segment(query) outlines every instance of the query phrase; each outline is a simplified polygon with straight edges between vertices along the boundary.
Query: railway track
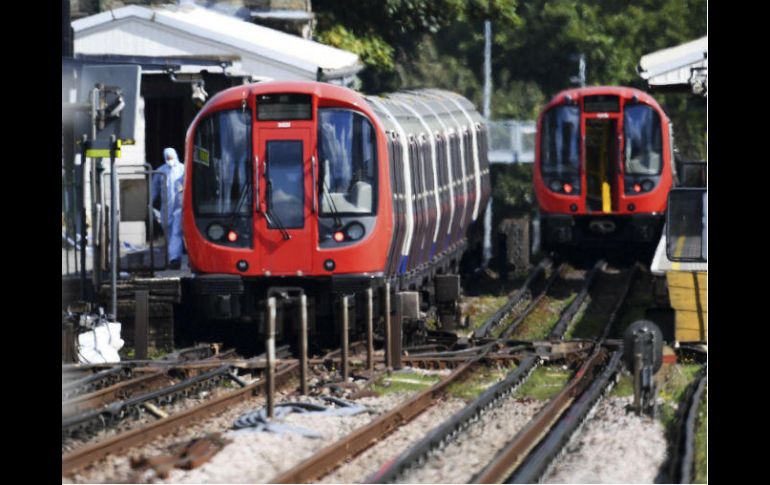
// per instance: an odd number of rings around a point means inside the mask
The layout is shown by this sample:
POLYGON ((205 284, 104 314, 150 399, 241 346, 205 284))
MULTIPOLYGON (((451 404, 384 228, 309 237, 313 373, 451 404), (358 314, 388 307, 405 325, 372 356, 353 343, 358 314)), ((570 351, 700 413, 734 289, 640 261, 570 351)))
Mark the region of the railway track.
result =
POLYGON ((678 418, 679 427, 671 461, 670 475, 672 483, 694 483, 695 473, 695 446, 696 422, 702 397, 707 384, 707 362, 700 371, 698 377, 687 390, 685 398, 680 405, 680 410, 678 418))
MULTIPOLYGON (((340 465, 371 447, 376 441, 384 439, 395 431, 397 427, 403 426, 438 402, 445 392, 448 385, 461 379, 492 352, 503 341, 496 339, 492 340, 486 339, 485 343, 466 349, 441 352, 425 352, 411 357, 420 360, 435 358, 446 359, 459 363, 466 360, 454 373, 429 389, 408 400, 395 409, 341 440, 327 447, 293 468, 275 477, 271 482, 280 483, 304 483, 318 480, 340 465)), ((485 392, 480 399, 461 417, 457 416, 441 430, 432 435, 436 442, 441 442, 495 400, 500 400, 528 375, 540 361, 539 357, 532 355, 519 360, 517 368, 502 381, 485 392)), ((551 263, 547 260, 536 268, 519 291, 513 294, 509 298, 480 328, 478 335, 487 335, 504 321, 512 309, 521 299, 534 280, 543 273, 551 263)), ((523 312, 524 317, 537 306, 530 304, 523 312)), ((552 282, 562 267, 548 279, 552 282)), ((550 285, 547 282, 540 295, 545 293, 550 285)), ((586 278, 586 286, 590 285, 592 278, 586 278)), ((594 274, 601 265, 597 265, 590 274, 594 274)))
MULTIPOLYGON (((437 459, 448 444, 462 439, 465 435, 473 433, 473 428, 485 425, 483 421, 484 415, 501 408, 517 386, 521 384, 542 361, 540 357, 534 355, 526 358, 501 381, 489 388, 474 401, 432 430, 422 439, 368 478, 368 482, 385 483, 422 481, 428 479, 425 475, 409 474, 426 465, 428 461, 437 459)), ((562 414, 577 392, 588 385, 585 363, 572 382, 538 414, 528 426, 517 435, 519 441, 510 453, 518 454, 535 446, 530 441, 543 434, 549 423, 562 414), (539 432, 534 436, 530 428, 539 432)), ((584 289, 563 312, 557 323, 548 336, 555 339, 562 337, 578 309, 585 299, 596 276, 606 264, 600 260, 586 276, 584 289)), ((635 276, 635 271, 630 271, 604 328, 599 334, 594 336, 595 340, 603 341, 617 318, 635 276)), ((510 455, 502 454, 497 465, 488 464, 489 473, 500 472, 501 463, 510 465, 510 455)), ((590 405, 596 400, 595 387, 602 390, 607 386, 603 379, 601 384, 591 385, 592 393, 586 399, 590 405)), ((617 369, 620 352, 616 351, 610 360, 609 374, 613 375, 617 369)), ((601 346, 597 346, 596 351, 587 362, 592 362, 590 369, 596 365, 596 359, 605 358, 601 346)), ((584 353, 595 346, 586 342, 586 346, 573 349, 572 361, 580 352, 584 353)), ((566 434, 560 430, 555 432, 559 438, 554 441, 561 444, 573 429, 566 434)), ((584 417, 588 410, 589 406, 576 409, 573 414, 584 417)), ((513 328, 527 317, 526 313, 513 322, 513 328)), ((480 476, 482 481, 488 479, 492 475, 480 476)), ((485 433, 476 431, 476 435, 480 437, 485 433)), ((530 304, 528 311, 532 311, 535 305, 530 304)), ((459 475, 454 475, 453 480, 460 480, 459 475)))
MULTIPOLYGON (((263 390, 265 384, 264 380, 259 380, 234 391, 204 402, 191 408, 94 443, 87 444, 62 456, 62 475, 68 474, 83 466, 90 464, 108 455, 123 452, 131 448, 151 441, 161 435, 203 419, 227 408, 239 402, 251 399, 255 394, 263 390)), ((290 364, 276 370, 276 384, 280 385, 287 382, 290 378, 298 374, 299 366, 295 364, 290 364)))
MULTIPOLYGON (((518 364, 511 373, 488 389, 475 401, 461 410, 448 421, 435 428, 422 440, 424 449, 411 448, 401 457, 375 475, 369 481, 392 481, 410 467, 410 463, 421 463, 428 454, 459 435, 482 414, 508 398, 513 390, 541 363, 561 359, 572 363, 586 359, 601 359, 594 365, 603 368, 604 362, 613 362, 614 354, 608 356, 607 346, 599 346, 590 340, 558 342, 570 325, 589 292, 597 274, 605 267, 603 262, 597 263, 585 276, 582 288, 568 306, 563 309, 556 324, 548 334, 549 340, 528 342, 507 339, 515 329, 502 324, 535 280, 543 276, 552 263, 548 262, 536 268, 525 283, 483 326, 479 335, 489 335, 493 328, 501 331, 499 340, 483 336, 470 341, 476 344, 464 349, 445 351, 429 348, 403 356, 402 361, 404 365, 429 369, 455 369, 450 375, 334 443, 322 449, 298 465, 275 476, 272 481, 278 483, 300 483, 318 480, 422 414, 445 398, 450 385, 466 378, 482 365, 518 364)), ((62 461, 62 475, 69 473, 110 453, 117 453, 150 441, 181 426, 204 419, 236 403, 249 400, 263 383, 259 381, 180 413, 86 446, 64 455, 62 461)), ((167 374, 167 369, 157 363, 144 363, 131 369, 137 376, 88 394, 81 396, 80 412, 94 411, 118 397, 146 392, 151 385, 163 389, 162 376, 167 374)), ((175 367, 189 373, 202 375, 215 371, 217 362, 207 359, 177 363, 175 367)), ((218 362, 220 366, 225 362, 233 368, 259 369, 264 367, 264 359, 223 359, 218 362)), ((561 266, 547 279, 541 292, 512 323, 521 322, 533 310, 559 273, 561 266)), ((295 359, 278 359, 280 379, 289 377, 299 369, 295 359)), ((331 354, 322 358, 309 360, 311 365, 334 365, 341 359, 331 354)), ((593 385, 582 377, 581 382, 568 387, 572 393, 593 385)), ((558 409, 557 418, 570 411, 562 409, 564 402, 550 406, 558 409)), ((621 306, 621 301, 614 308, 610 322, 614 321, 621 306)), ((609 331, 609 325, 595 339, 604 339, 609 331)), ((624 286, 623 299, 629 290, 624 286)), ((627 282, 629 287, 633 278, 629 276, 627 282)), ((569 403, 577 396, 570 395, 569 403)), ((69 402, 78 402, 76 397, 69 402)))

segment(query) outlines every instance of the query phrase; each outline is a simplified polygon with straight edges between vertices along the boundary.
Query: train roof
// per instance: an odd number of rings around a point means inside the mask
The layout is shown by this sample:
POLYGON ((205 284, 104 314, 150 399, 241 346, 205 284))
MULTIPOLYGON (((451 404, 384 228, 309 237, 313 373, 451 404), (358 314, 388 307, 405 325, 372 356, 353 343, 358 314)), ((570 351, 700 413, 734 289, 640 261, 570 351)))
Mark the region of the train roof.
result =
POLYGON ((631 99, 635 97, 642 102, 653 106, 663 112, 656 100, 649 94, 636 88, 620 86, 593 86, 589 87, 573 88, 564 90, 555 95, 544 108, 544 111, 556 105, 564 103, 568 95, 572 100, 579 101, 582 97, 598 95, 615 95, 627 100, 631 99))
POLYGON ((396 92, 374 96, 362 94, 341 86, 325 83, 305 81, 268 81, 232 87, 216 94, 203 108, 198 115, 198 119, 213 111, 240 106, 244 99, 257 95, 277 92, 310 94, 318 97, 320 106, 340 105, 358 109, 371 117, 376 117, 386 130, 398 132, 394 120, 406 131, 413 134, 424 132, 426 123, 433 132, 456 131, 469 128, 473 124, 485 122, 472 103, 461 95, 447 91, 435 89, 426 89, 396 92))

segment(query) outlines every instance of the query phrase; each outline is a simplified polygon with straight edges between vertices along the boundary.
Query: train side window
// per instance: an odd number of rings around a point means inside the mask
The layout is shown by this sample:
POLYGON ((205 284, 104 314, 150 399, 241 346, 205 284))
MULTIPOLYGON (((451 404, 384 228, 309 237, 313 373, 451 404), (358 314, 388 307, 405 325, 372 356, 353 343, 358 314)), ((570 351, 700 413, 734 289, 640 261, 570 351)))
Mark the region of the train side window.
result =
POLYGON ((541 148, 541 169, 543 173, 555 175, 567 174, 578 175, 580 163, 579 157, 580 119, 579 107, 569 105, 567 106, 558 106, 550 110, 544 115, 541 148))
POLYGON ((662 167, 662 133, 660 117, 652 107, 642 104, 626 104, 624 111, 624 140, 625 170, 626 174, 645 175, 659 175, 662 167))

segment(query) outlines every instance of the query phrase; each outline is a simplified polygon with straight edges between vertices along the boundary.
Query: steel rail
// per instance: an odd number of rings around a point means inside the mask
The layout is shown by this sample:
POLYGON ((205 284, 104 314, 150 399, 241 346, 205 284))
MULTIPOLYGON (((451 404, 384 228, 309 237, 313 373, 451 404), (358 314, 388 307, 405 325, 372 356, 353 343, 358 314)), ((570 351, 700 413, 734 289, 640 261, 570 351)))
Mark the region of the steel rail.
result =
POLYGON ((687 391, 685 400, 680 404, 679 421, 680 425, 677 434, 676 443, 671 463, 671 478, 673 483, 693 483, 694 467, 694 454, 695 426, 700 405, 701 398, 707 384, 707 363, 701 369, 699 378, 691 384, 687 391))
POLYGON ((480 362, 482 355, 467 362, 448 376, 428 389, 418 394, 364 426, 359 428, 331 445, 324 448, 296 466, 280 474, 272 479, 270 483, 306 483, 314 481, 327 474, 347 460, 366 450, 376 442, 410 421, 439 400, 444 394, 449 385, 464 376, 480 362))
POLYGON ((569 440, 577 428, 581 425, 588 414, 603 393, 611 383, 611 379, 619 369, 622 354, 622 350, 617 350, 610 356, 608 364, 604 368, 599 376, 592 381, 590 385, 574 402, 547 434, 527 456, 511 475, 506 478, 506 483, 535 483, 569 440))
POLYGON ((110 368, 103 370, 79 379, 64 383, 62 383, 62 395, 64 400, 86 392, 90 389, 98 389, 126 377, 130 376, 131 370, 129 366, 121 365, 116 367, 113 363, 110 368))
POLYGON ((129 398, 125 400, 114 402, 108 406, 101 409, 89 410, 79 414, 68 416, 62 418, 62 436, 70 437, 74 434, 85 430, 90 427, 99 426, 105 428, 116 424, 131 414, 138 415, 143 404, 148 402, 161 403, 169 403, 174 401, 179 395, 201 387, 209 387, 215 385, 221 380, 234 377, 230 374, 231 368, 226 365, 221 365, 215 369, 169 386, 154 390, 144 394, 129 398))
POLYGON ((517 292, 510 296, 506 303, 499 309, 480 327, 473 332, 473 339, 479 339, 487 337, 493 328, 500 324, 510 313, 515 306, 529 293, 531 293, 533 284, 540 275, 545 273, 546 269, 554 264, 549 258, 545 258, 540 262, 530 274, 517 292))
POLYGON ((134 378, 130 380, 120 382, 109 387, 98 390, 88 394, 81 395, 67 401, 62 401, 62 415, 67 416, 79 413, 88 410, 97 408, 118 400, 127 398, 138 393, 151 391, 167 385, 172 381, 171 377, 165 372, 159 369, 155 369, 148 373, 134 378))
MULTIPOLYGON (((525 359, 501 381, 486 390, 473 402, 466 406, 433 430, 425 437, 367 479, 367 483, 393 483, 408 470, 417 465, 431 452, 444 446, 458 436, 484 413, 507 397, 519 385, 526 380, 541 360, 539 356, 530 356, 525 359)), ((528 316, 537 305, 563 267, 561 265, 551 276, 538 297, 534 300, 508 329, 504 333, 510 333, 528 316)), ((494 343, 498 343, 505 337, 501 337, 494 343)), ((502 313, 498 311, 495 315, 502 313)))
MULTIPOLYGON (((67 454, 62 457, 62 475, 67 474, 104 457, 109 454, 118 453, 153 440, 158 436, 171 432, 179 428, 201 420, 221 411, 225 410, 240 402, 252 399, 255 393, 263 388, 264 381, 255 382, 235 391, 205 402, 198 406, 138 428, 122 433, 99 442, 84 446, 67 454)), ((286 366, 276 373, 277 384, 284 384, 297 373, 300 366, 296 364, 286 366)))
POLYGON ((411 468, 419 463, 432 451, 443 447, 454 437, 461 432, 486 411, 508 396, 519 384, 525 380, 538 364, 540 359, 536 356, 529 356, 522 361, 520 365, 506 376, 506 378, 484 391, 475 401, 454 414, 440 425, 429 432, 426 436, 371 476, 366 479, 364 483, 393 483, 411 468))
POLYGON ((544 298, 561 272, 566 266, 565 264, 561 264, 558 268, 555 269, 545 283, 542 289, 538 294, 528 305, 522 313, 512 322, 511 322, 499 336, 498 339, 506 339, 512 335, 512 334, 532 312, 544 298))
POLYGON ((606 357, 606 353, 600 348, 587 359, 566 386, 542 408, 528 424, 478 473, 472 478, 471 483, 502 483, 541 439, 548 433, 549 429, 583 390, 590 385, 594 373, 606 357))
POLYGON ((586 276, 583 286, 577 296, 561 314, 559 319, 548 336, 549 339, 554 338, 562 338, 576 314, 588 295, 597 274, 607 265, 606 261, 599 259, 586 276))

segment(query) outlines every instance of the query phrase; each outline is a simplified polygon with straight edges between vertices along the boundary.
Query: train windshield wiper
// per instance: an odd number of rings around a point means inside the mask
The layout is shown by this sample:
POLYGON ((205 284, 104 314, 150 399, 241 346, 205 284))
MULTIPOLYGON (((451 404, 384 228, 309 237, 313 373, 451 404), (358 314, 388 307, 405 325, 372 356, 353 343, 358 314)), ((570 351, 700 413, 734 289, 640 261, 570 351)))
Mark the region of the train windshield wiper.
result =
MULTIPOLYGON (((247 188, 251 189, 251 180, 247 178, 242 185, 240 189, 240 197, 238 203, 233 211, 229 214, 228 219, 227 227, 231 228, 236 218, 240 213, 241 208, 246 198, 247 188)), ((248 190, 249 194, 252 190, 248 190)))
POLYGON ((329 203, 329 207, 333 216, 335 225, 335 229, 342 227, 342 222, 335 204, 333 198, 331 197, 330 190, 324 179, 323 179, 323 192, 327 199, 329 203))
POLYGON ((268 192, 267 209, 265 213, 267 219, 269 224, 277 228, 281 233, 283 240, 290 240, 291 236, 290 235, 281 221, 277 214, 273 213, 271 209, 272 183, 268 179, 267 186, 268 192))

